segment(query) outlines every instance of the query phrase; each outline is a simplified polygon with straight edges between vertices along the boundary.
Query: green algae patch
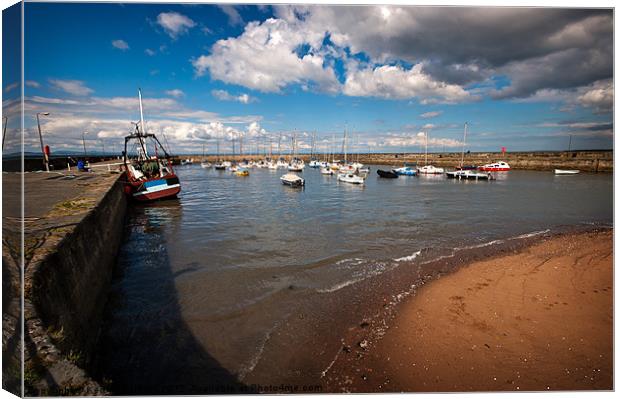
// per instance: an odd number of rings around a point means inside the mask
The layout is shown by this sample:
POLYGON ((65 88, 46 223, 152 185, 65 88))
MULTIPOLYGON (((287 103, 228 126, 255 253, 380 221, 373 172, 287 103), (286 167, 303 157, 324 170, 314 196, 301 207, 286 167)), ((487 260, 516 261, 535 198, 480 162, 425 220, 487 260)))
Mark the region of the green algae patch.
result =
POLYGON ((85 212, 91 209, 95 206, 96 202, 93 198, 80 198, 78 199, 68 200, 56 204, 47 216, 51 217, 66 216, 73 215, 85 212))

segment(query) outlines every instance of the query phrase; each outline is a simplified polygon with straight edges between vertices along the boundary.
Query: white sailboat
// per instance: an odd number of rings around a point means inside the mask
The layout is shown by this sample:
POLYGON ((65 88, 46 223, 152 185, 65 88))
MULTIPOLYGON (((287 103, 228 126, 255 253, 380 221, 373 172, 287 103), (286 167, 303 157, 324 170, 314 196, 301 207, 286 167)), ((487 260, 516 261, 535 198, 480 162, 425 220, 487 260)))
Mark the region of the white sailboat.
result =
POLYGON ((421 174, 442 174, 445 172, 443 168, 436 167, 428 164, 428 132, 425 132, 425 165, 420 168, 418 168, 418 172, 421 174))
POLYGON ((205 156, 205 144, 203 143, 202 159, 201 163, 201 167, 204 168, 208 168, 212 166, 212 165, 210 162, 206 161, 205 156))
POLYGON ((340 168, 338 176, 338 181, 354 184, 364 184, 364 177, 360 176, 355 168, 347 163, 347 132, 345 127, 343 146, 343 150, 345 161, 344 166, 340 168))
POLYGON ((300 159, 297 156, 297 144, 296 133, 294 133, 292 145, 293 145, 293 154, 292 159, 288 166, 288 170, 290 171, 297 172, 302 172, 305 166, 304 162, 300 159))
POLYGON ((353 184, 359 184, 363 185, 365 181, 364 178, 358 175, 351 173, 339 173, 338 176, 338 181, 340 181, 353 184))

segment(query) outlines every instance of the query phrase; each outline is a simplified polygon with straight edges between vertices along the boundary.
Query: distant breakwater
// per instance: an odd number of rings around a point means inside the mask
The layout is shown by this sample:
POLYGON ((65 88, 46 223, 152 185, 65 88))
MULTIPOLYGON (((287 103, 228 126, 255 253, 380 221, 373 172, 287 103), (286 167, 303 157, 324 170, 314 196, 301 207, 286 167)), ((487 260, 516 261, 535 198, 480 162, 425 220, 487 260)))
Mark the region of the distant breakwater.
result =
MULTIPOLYGON (((556 169, 577 169, 587 172, 613 172, 613 150, 589 150, 587 151, 544 151, 522 152, 508 152, 504 154, 500 152, 475 152, 464 154, 464 165, 481 165, 498 161, 507 161, 513 169, 546 171, 556 169)), ((388 165, 401 165, 405 162, 421 165, 425 164, 425 153, 354 153, 346 155, 349 161, 358 161, 365 164, 388 165)), ((460 165, 461 159, 461 152, 452 152, 448 153, 428 153, 428 163, 442 167, 456 167, 460 165)), ((235 159, 239 160, 244 159, 252 160, 265 158, 265 154, 254 154, 239 155, 223 154, 219 157, 228 160, 235 159)), ((217 160, 218 156, 209 154, 204 157, 200 155, 176 155, 175 160, 192 158, 196 163, 204 159, 213 162, 217 160)), ((300 154, 299 157, 307 162, 311 159, 311 154, 300 154)), ((344 154, 336 154, 332 157, 337 160, 344 160, 344 154)), ((316 159, 324 159, 325 154, 317 154, 316 159)), ((291 158, 290 154, 281 155, 286 159, 291 158)), ((278 158, 278 154, 273 154, 273 158, 278 158)))

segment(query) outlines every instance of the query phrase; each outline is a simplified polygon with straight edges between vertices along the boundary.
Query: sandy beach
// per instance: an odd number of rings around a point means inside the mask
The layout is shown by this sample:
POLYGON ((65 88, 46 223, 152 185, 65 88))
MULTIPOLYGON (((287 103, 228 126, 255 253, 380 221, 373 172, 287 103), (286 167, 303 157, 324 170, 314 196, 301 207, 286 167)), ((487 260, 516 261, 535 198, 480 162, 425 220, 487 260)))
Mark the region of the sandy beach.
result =
POLYGON ((382 339, 367 347, 361 356, 341 356, 331 369, 329 377, 333 391, 370 392, 409 392, 589 390, 611 390, 613 384, 613 231, 603 231, 565 235, 547 239, 514 253, 472 263, 427 285, 401 306, 382 339))

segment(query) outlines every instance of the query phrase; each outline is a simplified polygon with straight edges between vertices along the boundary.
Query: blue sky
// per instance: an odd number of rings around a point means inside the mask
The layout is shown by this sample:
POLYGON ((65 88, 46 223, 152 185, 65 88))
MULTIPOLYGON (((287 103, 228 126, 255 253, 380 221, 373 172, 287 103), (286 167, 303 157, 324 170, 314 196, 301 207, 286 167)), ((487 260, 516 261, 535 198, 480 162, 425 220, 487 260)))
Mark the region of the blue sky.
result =
MULTIPOLYGON (((470 123, 467 146, 470 151, 507 150, 565 150, 571 134, 574 149, 611 148, 613 144, 612 100, 613 96, 612 15, 609 10, 513 9, 293 6, 270 7, 161 4, 63 4, 25 3, 25 92, 27 113, 51 112, 41 120, 44 136, 54 152, 80 149, 82 131, 87 131, 88 147, 118 150, 133 121, 138 120, 137 87, 142 88, 149 131, 166 136, 174 152, 201 152, 203 143, 212 152, 218 139, 224 152, 233 137, 242 136, 247 149, 284 135, 283 144, 296 131, 303 148, 309 148, 309 135, 314 132, 323 139, 341 138, 345 125, 361 151, 418 151, 428 133, 430 151, 460 150, 464 122, 470 123)), ((8 111, 16 91, 9 86, 16 79, 4 72, 4 107, 8 111)), ((38 148, 34 118, 26 116, 27 147, 38 148)))

